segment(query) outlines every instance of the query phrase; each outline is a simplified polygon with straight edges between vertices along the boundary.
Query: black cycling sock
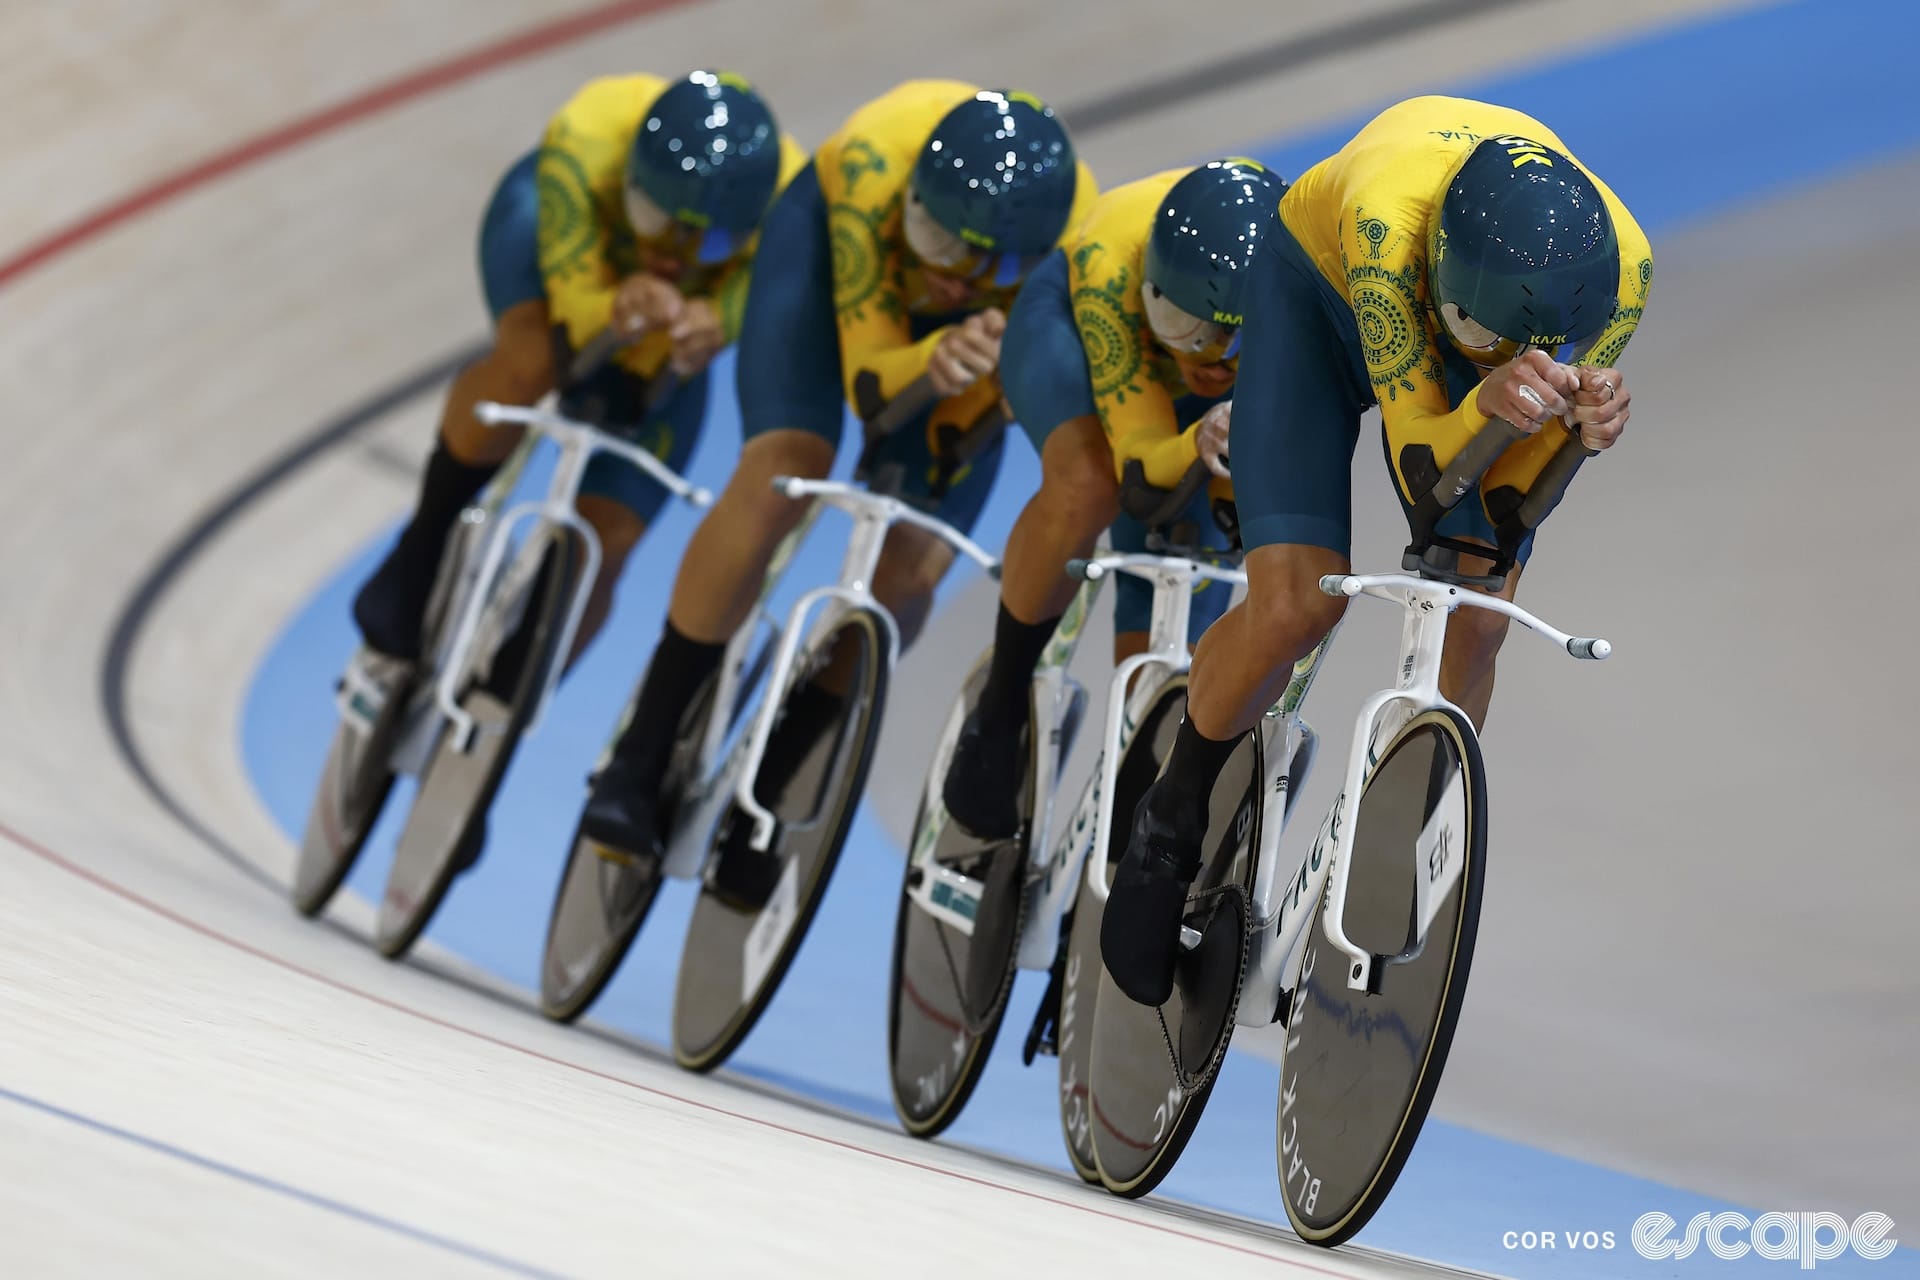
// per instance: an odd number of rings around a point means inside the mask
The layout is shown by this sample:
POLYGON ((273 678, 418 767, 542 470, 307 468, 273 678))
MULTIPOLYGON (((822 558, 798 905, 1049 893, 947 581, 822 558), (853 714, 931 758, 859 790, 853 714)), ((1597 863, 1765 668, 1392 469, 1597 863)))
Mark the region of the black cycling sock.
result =
POLYGON ((460 513, 498 470, 497 464, 470 465, 461 462, 449 452, 443 440, 437 439, 423 472, 420 495, 414 513, 377 569, 356 593, 351 611, 366 643, 384 653, 411 660, 419 656, 422 619, 445 548, 448 535, 460 513))
POLYGON ((1013 616, 1002 602, 998 611, 993 652, 988 675, 977 705, 980 726, 989 732, 1014 732, 1025 725, 1029 711, 1029 690, 1034 670, 1059 621, 1059 616, 1036 623, 1023 623, 1013 616))
POLYGON ((631 722, 614 750, 616 758, 649 782, 663 777, 679 722, 706 679, 719 666, 726 648, 725 644, 696 642, 677 631, 668 621, 645 675, 631 722))
POLYGON ((1198 823, 1204 825, 1214 782, 1239 743, 1239 734, 1221 742, 1199 734, 1189 718, 1183 717, 1158 785, 1149 790, 1147 797, 1154 818, 1177 829, 1198 823))
POLYGON ((424 470, 420 496, 411 520, 400 535, 399 546, 411 555, 425 555, 436 568, 448 533, 461 513, 499 469, 499 463, 466 464, 450 453, 444 440, 437 437, 424 470))

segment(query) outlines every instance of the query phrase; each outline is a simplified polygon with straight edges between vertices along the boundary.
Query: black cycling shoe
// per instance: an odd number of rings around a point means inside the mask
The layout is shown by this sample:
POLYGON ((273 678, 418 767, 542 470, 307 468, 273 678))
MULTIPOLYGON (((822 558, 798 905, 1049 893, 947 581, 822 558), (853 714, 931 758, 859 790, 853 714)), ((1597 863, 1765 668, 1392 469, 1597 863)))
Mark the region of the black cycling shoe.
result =
POLYGON ((778 885, 785 863, 780 854, 780 837, 777 829, 766 851, 755 851, 749 843, 754 824, 746 814, 736 812, 719 846, 709 885, 716 897, 725 905, 746 913, 758 912, 766 906, 778 885))
POLYGON ((596 777, 579 825, 582 837, 629 855, 660 857, 664 849, 658 827, 657 782, 617 756, 596 777))
POLYGON ((351 613, 368 647, 390 657, 411 662, 420 659, 423 619, 438 567, 438 556, 426 556, 403 540, 396 545, 354 597, 351 613))
POLYGON ((1156 815, 1153 799, 1162 782, 1155 782, 1137 808, 1127 850, 1118 865, 1101 924, 1100 944, 1103 961, 1121 992, 1138 1004, 1157 1007, 1171 996, 1188 889, 1200 870, 1205 823, 1169 822, 1156 815))
POLYGON ((978 707, 969 714, 962 727, 942 786, 942 801, 949 815, 973 836, 983 840, 1006 840, 1018 834, 1020 826, 1018 799, 1028 764, 1025 752, 1021 750, 1022 730, 1017 727, 1010 732, 992 733, 981 725, 978 707))

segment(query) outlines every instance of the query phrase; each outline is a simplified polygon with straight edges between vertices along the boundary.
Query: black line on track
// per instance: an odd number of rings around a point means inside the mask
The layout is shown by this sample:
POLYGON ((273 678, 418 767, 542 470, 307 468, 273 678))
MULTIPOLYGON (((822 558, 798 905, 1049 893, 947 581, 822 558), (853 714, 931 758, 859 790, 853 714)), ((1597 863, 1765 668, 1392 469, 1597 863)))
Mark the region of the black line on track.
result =
POLYGON ((221 859, 257 883, 283 895, 284 887, 190 811, 153 771, 131 727, 129 681, 132 659, 141 634, 161 599, 191 563, 230 522, 303 467, 445 379, 478 353, 471 345, 406 376, 317 427, 232 490, 188 527, 161 555, 126 598, 114 622, 100 666, 99 690, 103 714, 119 755, 154 800, 221 859))
POLYGON ((1203 64, 1134 83, 1061 110, 1060 115, 1077 135, 1101 131, 1157 110, 1178 106, 1202 97, 1326 59, 1421 34, 1450 23, 1528 4, 1532 0, 1434 0, 1352 19, 1323 29, 1242 50, 1203 64))

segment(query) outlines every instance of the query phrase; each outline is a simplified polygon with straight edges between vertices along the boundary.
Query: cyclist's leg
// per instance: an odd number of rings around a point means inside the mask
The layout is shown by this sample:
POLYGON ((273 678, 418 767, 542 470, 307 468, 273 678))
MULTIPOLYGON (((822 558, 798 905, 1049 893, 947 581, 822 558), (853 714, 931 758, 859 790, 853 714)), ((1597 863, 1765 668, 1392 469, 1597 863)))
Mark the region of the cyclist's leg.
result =
MULTIPOLYGON (((1484 609, 1460 609, 1450 619, 1443 654, 1440 678, 1441 693, 1463 710, 1479 731, 1484 729, 1496 676, 1496 660, 1508 630, 1508 619, 1484 609)), ((1467 575, 1489 572, 1493 562, 1462 555, 1461 568, 1467 575)), ((1504 588, 1497 595, 1513 601, 1523 570, 1519 566, 1509 572, 1504 588)))
POLYGON ((1118 510, 1112 455, 1093 402, 1086 353, 1072 318, 1065 255, 1056 252, 1028 279, 1011 311, 1003 344, 1001 377, 1010 406, 1041 458, 1043 483, 1017 519, 1004 552, 1001 589, 992 654, 985 682, 957 740, 942 795, 950 813, 968 830, 985 837, 1009 836, 1018 824, 1015 796, 1024 765, 1017 741, 1028 723, 1030 677, 1076 587, 1064 572, 1068 559, 1087 556, 1118 510))
MULTIPOLYGON (((587 464, 576 509, 598 534, 602 558, 569 659, 570 668, 602 628, 611 610, 614 592, 629 555, 670 495, 658 482, 620 458, 600 452, 587 464)), ((650 416, 645 413, 646 384, 622 374, 613 421, 641 420, 640 427, 618 433, 648 450, 676 472, 684 472, 698 439, 707 408, 709 379, 704 372, 680 385, 665 405, 650 416)))
POLYGON ((726 488, 700 524, 684 556, 669 610, 670 626, 699 643, 724 644, 749 613, 777 544, 803 516, 807 504, 780 497, 770 484, 780 474, 817 478, 829 474, 840 442, 844 414, 826 207, 811 165, 791 182, 769 215, 762 232, 738 350, 736 379, 742 417, 743 446, 740 461, 726 488))
POLYGON ((1001 598, 993 661, 978 709, 984 725, 1003 739, 1018 733, 1026 720, 1030 674, 1077 586, 1064 573, 1067 560, 1090 554, 1099 536, 1119 512, 1112 454, 1094 404, 1087 356, 1072 314, 1067 263, 1064 253, 1054 253, 1031 274, 1011 311, 1003 344, 1002 379, 1009 405, 1042 459, 1042 487, 1025 505, 1009 536, 1003 559, 1001 598))
POLYGON ((1373 402, 1355 317, 1281 222, 1254 263, 1241 366, 1234 399, 1233 471, 1248 582, 1247 596, 1209 629, 1195 649, 1187 718, 1169 768, 1182 783, 1185 803, 1204 814, 1207 789, 1240 735, 1255 725, 1290 680, 1292 666, 1337 622, 1345 604, 1318 591, 1319 577, 1348 569, 1351 466, 1361 413, 1373 402), (1183 766, 1190 756, 1197 766, 1189 778, 1183 766))
POLYGON ((418 657, 421 622, 447 535, 459 515, 521 439, 518 427, 487 429, 473 417, 473 407, 482 400, 531 405, 552 388, 555 374, 546 295, 536 259, 537 201, 533 180, 533 155, 514 164, 497 187, 482 222, 479 256, 483 287, 495 324, 494 346, 457 375, 445 401, 435 443, 426 465, 415 510, 387 557, 355 598, 352 612, 369 646, 401 658, 418 657))
POLYGON ((1283 691, 1292 666, 1339 617, 1343 604, 1317 591, 1320 574, 1345 570, 1349 538, 1351 457, 1369 391, 1352 314, 1278 222, 1254 264, 1234 416, 1233 464, 1249 583, 1248 596, 1208 629, 1195 650, 1187 711, 1162 772, 1134 813, 1127 853, 1121 861, 1102 921, 1102 955, 1120 990, 1140 1003, 1160 1005, 1170 992, 1186 890, 1198 869, 1213 782, 1245 732, 1283 691))
POLYGON ((655 843, 654 814, 676 727, 692 699, 721 662, 727 641, 753 607, 775 548, 805 509, 773 492, 770 481, 780 473, 819 477, 830 472, 844 416, 826 212, 817 177, 810 165, 781 193, 763 227, 738 350, 737 380, 745 441, 739 464, 722 494, 703 519, 683 556, 662 635, 639 687, 632 720, 597 782, 584 819, 589 835, 627 849, 655 843))
POLYGON ((875 576, 873 592, 894 618, 903 652, 919 638, 932 609, 935 591, 954 562, 957 554, 934 534, 914 526, 897 525, 890 529, 875 576))
POLYGON ((781 474, 820 479, 831 471, 838 441, 810 430, 782 428, 748 436, 733 476, 697 528, 682 559, 669 606, 669 626, 699 643, 721 646, 748 616, 780 540, 800 521, 807 504, 783 498, 772 490, 772 481, 781 474))
POLYGON ((437 441, 462 464, 486 470, 488 476, 511 454, 521 439, 523 429, 513 423, 489 428, 478 421, 473 411, 478 403, 488 400, 515 405, 532 405, 553 388, 555 378, 553 349, 548 307, 544 296, 510 304, 496 314, 494 346, 455 376, 443 408, 437 441))

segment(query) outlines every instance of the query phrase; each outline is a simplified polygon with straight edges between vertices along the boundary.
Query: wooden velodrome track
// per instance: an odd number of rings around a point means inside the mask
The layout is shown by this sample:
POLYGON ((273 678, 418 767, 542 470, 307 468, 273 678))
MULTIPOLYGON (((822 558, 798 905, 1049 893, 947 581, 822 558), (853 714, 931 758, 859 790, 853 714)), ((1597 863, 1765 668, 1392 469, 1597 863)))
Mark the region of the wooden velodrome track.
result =
MULTIPOLYGON (((733 1080, 690 1078, 622 1043, 553 1028, 445 955, 394 968, 339 931, 301 924, 257 882, 282 876, 291 852, 248 790, 234 732, 248 674, 277 627, 333 566, 403 508, 413 487, 372 453, 421 454, 430 398, 291 471, 154 589, 156 564, 214 507, 344 407, 457 349, 479 333, 471 232, 489 185, 553 107, 590 74, 724 62, 753 74, 806 143, 899 77, 935 72, 1030 86, 1087 117, 1082 148, 1107 183, 1354 111, 1399 82, 1497 68, 1612 35, 1716 0, 1294 6, 1215 0, 1201 22, 1174 22, 1164 0, 939 5, 916 0, 656 0, 595 7, 502 0, 252 4, 234 0, 32 0, 0 9, 0 385, 6 392, 0 691, 0 1102, 0 1215, 12 1274, 630 1272, 1002 1273, 1014 1267, 1152 1275, 1186 1262, 1218 1274, 1392 1276, 1423 1268, 1356 1249, 1325 1256, 1268 1229, 1162 1204, 1110 1201, 1057 1176, 906 1138, 733 1080), (1201 74, 1228 50, 1296 53, 1280 72, 1201 74), (128 765, 127 744, 205 829, 183 824, 128 765), (1155 110, 1130 115, 1127 93, 1164 93, 1155 110)), ((1878 1138, 1920 1132, 1911 1079, 1912 740, 1871 676, 1894 672, 1919 613, 1909 598, 1775 599, 1834 560, 1816 521, 1770 543, 1775 513, 1826 505, 1860 575, 1898 571, 1905 521, 1859 522, 1898 495, 1896 467, 1848 475, 1781 423, 1840 424, 1899 448, 1875 374, 1911 363, 1892 326, 1915 271, 1869 250, 1914 228, 1863 211, 1912 206, 1920 178, 1909 164, 1690 238, 1632 369, 1640 402, 1676 432, 1662 451, 1622 449, 1613 485, 1652 512, 1700 502, 1706 538, 1668 556, 1655 528, 1627 527, 1610 548, 1569 534, 1530 601, 1546 613, 1598 618, 1622 652, 1605 688, 1563 689, 1545 706, 1508 694, 1489 744, 1515 827, 1557 846, 1494 882, 1475 991, 1440 1109, 1478 1127, 1771 1208, 1823 1197, 1920 1221, 1912 1150, 1878 1138), (1624 841, 1580 786, 1594 779, 1660 814, 1667 842, 1624 841), (1785 262, 1763 252, 1810 218, 1852 217, 1839 234, 1785 262), (1793 297, 1798 378, 1785 378, 1767 308, 1793 297), (1695 611, 1682 660, 1639 659, 1680 607, 1695 611), (1763 466, 1740 448, 1759 422, 1784 452, 1763 466), (1679 698, 1715 717, 1688 730, 1660 718, 1679 698), (1568 744, 1553 762, 1517 749, 1534 737, 1568 744), (1703 495, 1675 477, 1724 475, 1703 495)), ((915 661, 973 650, 989 616, 979 599, 915 661)), ((1322 684, 1321 705, 1350 707, 1363 674, 1357 654, 1322 684)), ((1566 523, 1608 529, 1606 511, 1569 507, 1566 523)))

